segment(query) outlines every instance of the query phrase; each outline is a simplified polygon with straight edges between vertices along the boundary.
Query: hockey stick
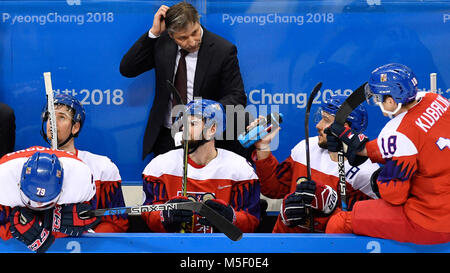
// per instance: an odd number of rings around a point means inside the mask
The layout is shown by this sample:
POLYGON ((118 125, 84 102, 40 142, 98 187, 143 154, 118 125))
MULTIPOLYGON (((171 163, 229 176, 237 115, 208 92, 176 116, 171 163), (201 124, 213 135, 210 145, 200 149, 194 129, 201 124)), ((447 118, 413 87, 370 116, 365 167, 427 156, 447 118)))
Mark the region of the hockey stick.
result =
MULTIPOLYGON (((336 113, 335 118, 336 123, 340 124, 340 125, 344 126, 346 120, 350 113, 363 102, 366 100, 365 93, 365 88, 366 82, 359 87, 345 100, 336 113)), ((347 211, 346 184, 345 172, 344 157, 344 151, 342 147, 338 153, 338 169, 340 190, 341 204, 343 211, 347 211)))
POLYGON ((205 204, 200 202, 183 202, 181 203, 173 203, 153 205, 147 205, 127 207, 123 207, 104 209, 100 209, 92 210, 80 213, 80 217, 99 217, 111 215, 125 214, 132 215, 140 215, 144 212, 171 210, 181 209, 193 211, 208 219, 208 221, 212 224, 229 238, 234 241, 239 241, 242 237, 242 231, 228 220, 205 204))
MULTIPOLYGON (((188 137, 187 122, 185 122, 184 125, 185 130, 183 130, 183 149, 184 153, 183 160, 183 168, 182 189, 182 194, 183 196, 187 196, 186 188, 187 184, 187 175, 188 147, 188 137)), ((172 94, 177 97, 178 101, 182 102, 182 100, 181 96, 176 88, 171 81, 167 80, 167 85, 172 94)))
MULTIPOLYGON (((311 92, 306 106, 305 117, 305 128, 306 156, 307 174, 307 178, 310 182, 311 178, 310 154, 309 137, 309 120, 310 112, 312 105, 313 101, 317 94, 320 90, 322 86, 322 82, 318 82, 311 92)), ((314 230, 314 218, 312 214, 312 210, 310 210, 310 230, 313 234, 314 230)))
MULTIPOLYGON (((183 172, 182 183, 181 188, 182 196, 186 197, 187 195, 187 180, 188 160, 188 156, 189 154, 188 149, 189 148, 188 141, 188 137, 187 120, 185 117, 184 121, 183 138, 183 172)), ((168 88, 174 96, 177 96, 178 101, 182 103, 182 99, 180 94, 176 88, 171 81, 167 80, 167 84, 168 88)), ((186 224, 184 223, 183 222, 181 233, 185 233, 186 228, 186 224)))
POLYGON ((49 117, 48 118, 50 123, 51 141, 51 148, 56 150, 58 148, 57 139, 57 131, 56 118, 54 106, 54 101, 52 85, 51 78, 51 73, 49 72, 45 72, 43 73, 44 77, 45 88, 47 100, 47 109, 49 113, 49 117))
POLYGON ((434 93, 437 93, 437 73, 430 73, 430 91, 434 93))

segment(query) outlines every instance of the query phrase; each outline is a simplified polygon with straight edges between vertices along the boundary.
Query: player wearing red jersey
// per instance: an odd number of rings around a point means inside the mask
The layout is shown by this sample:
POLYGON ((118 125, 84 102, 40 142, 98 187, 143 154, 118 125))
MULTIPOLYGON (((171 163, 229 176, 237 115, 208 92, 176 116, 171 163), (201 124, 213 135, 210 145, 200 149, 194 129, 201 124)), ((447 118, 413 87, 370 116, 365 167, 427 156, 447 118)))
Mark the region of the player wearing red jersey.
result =
MULTIPOLYGON (((93 175, 97 190, 95 198, 92 201, 92 205, 97 209, 121 207, 125 206, 121 183, 121 177, 117 166, 107 157, 76 149, 74 140, 80 133, 86 117, 85 110, 81 103, 73 96, 62 94, 58 94, 54 96, 55 110, 58 132, 58 149, 70 152, 74 154, 89 166, 93 175)), ((103 216, 100 224, 95 227, 94 232, 126 232, 129 226, 128 220, 126 215, 114 215, 112 216, 103 216)), ((43 120, 41 133, 44 139, 48 142, 48 138, 51 138, 49 121, 47 124, 46 130, 44 133, 44 123, 48 120, 47 108, 46 106, 42 114, 43 120)))
POLYGON ((449 101, 438 94, 433 93, 417 92, 417 80, 412 70, 404 65, 394 63, 382 66, 372 71, 366 90, 367 102, 377 104, 383 113, 391 118, 375 140, 369 141, 366 137, 360 138, 349 128, 334 123, 330 128, 331 132, 349 147, 346 153, 356 153, 361 156, 368 156, 372 161, 385 164, 373 186, 382 199, 357 202, 352 212, 341 212, 330 219, 326 232, 331 233, 350 233, 423 244, 450 242, 450 150, 450 120, 449 101))
POLYGON ((15 238, 27 245, 30 250, 38 252, 46 252, 56 238, 67 236, 78 236, 98 224, 100 218, 79 217, 80 212, 92 209, 89 202, 95 194, 95 187, 89 167, 73 155, 62 151, 58 151, 37 146, 7 154, 0 160, 0 201, 0 237, 4 240, 15 238))
MULTIPOLYGON (((143 188, 145 195, 144 205, 186 201, 190 199, 203 202, 215 210, 229 220, 244 232, 253 232, 259 223, 260 211, 259 203, 260 197, 260 187, 258 179, 253 169, 246 159, 232 152, 215 147, 215 135, 221 134, 225 126, 225 117, 222 106, 217 102, 209 100, 194 100, 187 104, 184 117, 188 119, 187 125, 189 134, 189 154, 187 163, 187 197, 182 194, 183 161, 183 149, 176 149, 155 157, 146 167, 143 172, 143 188)), ((182 224, 188 226, 184 231, 198 233, 213 232, 213 228, 207 220, 186 210, 172 210, 168 211, 143 213, 142 217, 152 231, 157 232, 180 232, 182 224)))
MULTIPOLYGON (((319 109, 316 120, 316 126, 319 135, 310 139, 310 148, 311 176, 313 181, 304 182, 297 184, 298 178, 307 176, 305 139, 303 140, 292 149, 289 157, 280 164, 271 152, 269 144, 279 129, 275 130, 255 144, 256 150, 253 155, 257 173, 261 183, 261 193, 270 198, 283 198, 281 210, 273 230, 276 233, 292 233, 309 232, 309 224, 306 224, 307 214, 306 207, 311 206, 315 210, 314 225, 314 230, 318 232, 324 232, 328 220, 331 214, 341 210, 337 207, 338 199, 338 187, 337 146, 335 151, 331 152, 327 150, 328 145, 326 135, 323 130, 334 122, 334 117, 339 107, 345 100, 346 96, 334 95, 325 102, 323 107, 319 109)), ((354 203, 359 200, 377 198, 370 187, 369 178, 380 167, 367 160, 361 166, 353 167, 345 160, 346 178, 347 206, 350 210, 354 203)), ((364 107, 360 106, 349 115, 347 122, 355 131, 362 132, 367 128, 367 113, 364 107)))

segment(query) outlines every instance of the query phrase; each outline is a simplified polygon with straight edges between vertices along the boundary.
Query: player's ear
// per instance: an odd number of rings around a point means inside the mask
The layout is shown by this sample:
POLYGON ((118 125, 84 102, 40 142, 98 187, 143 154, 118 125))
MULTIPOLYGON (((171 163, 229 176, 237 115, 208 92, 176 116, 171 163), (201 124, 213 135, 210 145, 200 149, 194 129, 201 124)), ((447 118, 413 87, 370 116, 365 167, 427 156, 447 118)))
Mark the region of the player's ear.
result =
POLYGON ((207 135, 206 135, 205 139, 209 140, 213 139, 216 133, 217 129, 217 125, 215 122, 206 132, 207 135))
POLYGON ((386 102, 393 105, 394 104, 396 104, 395 100, 390 96, 385 96, 384 98, 384 102, 386 102))
POLYGON ((76 136, 80 130, 81 125, 80 122, 76 122, 72 127, 72 135, 76 136))

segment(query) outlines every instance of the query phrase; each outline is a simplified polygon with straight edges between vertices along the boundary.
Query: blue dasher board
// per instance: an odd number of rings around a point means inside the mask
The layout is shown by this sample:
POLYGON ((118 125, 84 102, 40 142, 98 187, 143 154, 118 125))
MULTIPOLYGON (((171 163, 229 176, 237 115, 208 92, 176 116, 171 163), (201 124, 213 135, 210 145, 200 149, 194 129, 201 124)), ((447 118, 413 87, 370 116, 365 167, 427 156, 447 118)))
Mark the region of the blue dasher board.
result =
MULTIPOLYGON (((254 233, 244 233, 242 239, 236 242, 232 241, 222 234, 178 234, 156 233, 120 233, 108 234, 86 234, 79 238, 70 237, 57 239, 47 253, 450 253, 450 243, 433 245, 420 245, 408 243, 400 243, 395 241, 347 234, 336 235, 324 234, 276 234, 254 233)), ((0 253, 31 253, 24 244, 14 239, 0 242, 0 253)))

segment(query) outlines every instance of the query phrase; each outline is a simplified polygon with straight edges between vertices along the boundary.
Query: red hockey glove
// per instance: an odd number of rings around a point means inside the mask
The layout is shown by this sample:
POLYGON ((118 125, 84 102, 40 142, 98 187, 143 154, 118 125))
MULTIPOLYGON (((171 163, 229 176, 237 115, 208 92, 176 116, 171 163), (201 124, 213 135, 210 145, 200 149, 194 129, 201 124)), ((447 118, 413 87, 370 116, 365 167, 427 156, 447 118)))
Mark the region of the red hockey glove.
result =
POLYGON ((99 217, 80 216, 82 213, 92 209, 91 205, 87 203, 77 203, 73 204, 56 205, 53 211, 53 225, 52 230, 57 232, 61 232, 66 234, 70 236, 79 236, 83 233, 87 231, 91 228, 95 226, 100 222, 101 218, 99 217))
POLYGON ((38 253, 45 253, 53 243, 55 239, 51 232, 52 214, 52 210, 40 211, 34 211, 25 207, 15 207, 10 214, 10 230, 13 237, 26 244, 29 249, 38 253))

